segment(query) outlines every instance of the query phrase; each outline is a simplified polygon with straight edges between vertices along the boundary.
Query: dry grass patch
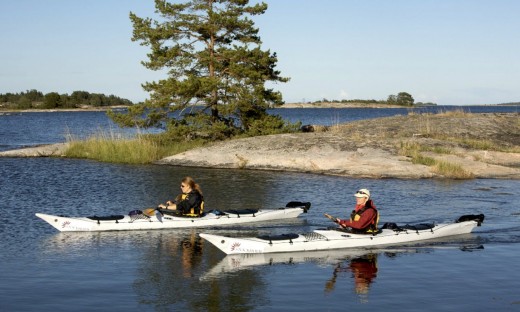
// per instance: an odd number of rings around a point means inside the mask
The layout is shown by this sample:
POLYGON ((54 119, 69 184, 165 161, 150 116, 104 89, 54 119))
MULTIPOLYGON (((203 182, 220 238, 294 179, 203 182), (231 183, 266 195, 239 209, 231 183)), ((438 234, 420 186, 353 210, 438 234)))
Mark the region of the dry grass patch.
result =
POLYGON ((65 157, 89 159, 105 162, 135 164, 148 164, 165 157, 180 153, 185 151, 202 145, 203 143, 194 141, 165 144, 158 143, 152 136, 144 135, 138 135, 134 138, 127 138, 113 134, 100 133, 92 136, 84 140, 75 139, 69 136, 67 139, 69 146, 65 153, 65 157))
POLYGON ((437 161, 433 166, 433 172, 448 178, 457 179, 473 179, 474 175, 470 172, 466 170, 460 165, 451 163, 444 161, 437 161))
MULTIPOLYGON (((434 158, 421 154, 422 151, 432 151, 432 149, 424 146, 416 142, 402 142, 399 150, 399 154, 405 156, 410 157, 413 164, 420 164, 428 166, 432 168, 432 172, 443 176, 447 178, 458 179, 471 179, 475 176, 470 172, 466 170, 460 165, 443 161, 437 160, 434 158)), ((452 150, 445 150, 441 148, 437 151, 450 154, 452 150)))

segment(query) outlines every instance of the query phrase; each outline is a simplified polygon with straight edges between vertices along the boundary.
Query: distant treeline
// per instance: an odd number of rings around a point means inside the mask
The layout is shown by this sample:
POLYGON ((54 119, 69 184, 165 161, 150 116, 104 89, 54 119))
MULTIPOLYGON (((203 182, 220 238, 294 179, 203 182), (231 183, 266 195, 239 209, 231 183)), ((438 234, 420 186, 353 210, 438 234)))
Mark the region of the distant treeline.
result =
POLYGON ((91 93, 84 91, 75 91, 70 94, 60 94, 56 92, 52 92, 45 94, 39 91, 33 89, 25 92, 0 94, 0 108, 27 109, 35 108, 40 109, 71 108, 79 108, 87 106, 96 107, 101 107, 121 105, 132 105, 133 103, 129 100, 111 95, 107 96, 103 94, 91 93))
POLYGON ((511 102, 507 103, 502 103, 496 105, 511 106, 515 106, 520 105, 520 102, 511 102))
POLYGON ((386 104, 386 101, 381 100, 381 101, 376 100, 372 99, 364 99, 366 100, 360 99, 355 99, 345 100, 347 99, 339 100, 331 100, 324 98, 325 99, 315 101, 310 103, 314 104, 321 103, 357 103, 372 104, 376 103, 378 104, 382 104, 380 103, 386 104))
POLYGON ((343 100, 332 100, 324 99, 310 103, 352 103, 373 104, 386 104, 390 105, 413 106, 427 106, 438 105, 435 103, 429 102, 425 103, 421 102, 414 102, 414 98, 409 93, 405 92, 400 92, 396 95, 389 95, 386 100, 379 100, 371 99, 365 100, 361 99, 343 100))

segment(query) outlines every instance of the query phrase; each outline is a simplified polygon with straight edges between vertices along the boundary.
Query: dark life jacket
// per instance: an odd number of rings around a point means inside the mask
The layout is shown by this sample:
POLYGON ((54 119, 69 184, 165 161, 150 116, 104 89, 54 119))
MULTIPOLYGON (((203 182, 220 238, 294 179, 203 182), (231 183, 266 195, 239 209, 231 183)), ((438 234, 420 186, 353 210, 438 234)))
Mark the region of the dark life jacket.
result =
POLYGON ((356 216, 360 216, 357 219, 359 219, 364 212, 368 209, 372 209, 375 210, 376 214, 375 218, 373 219, 368 227, 361 230, 360 231, 360 232, 365 233, 372 233, 374 234, 378 232, 379 213, 376 208, 372 200, 368 200, 365 204, 365 206, 359 210, 358 211, 354 210, 351 212, 350 219, 351 221, 356 220, 356 217, 356 216))

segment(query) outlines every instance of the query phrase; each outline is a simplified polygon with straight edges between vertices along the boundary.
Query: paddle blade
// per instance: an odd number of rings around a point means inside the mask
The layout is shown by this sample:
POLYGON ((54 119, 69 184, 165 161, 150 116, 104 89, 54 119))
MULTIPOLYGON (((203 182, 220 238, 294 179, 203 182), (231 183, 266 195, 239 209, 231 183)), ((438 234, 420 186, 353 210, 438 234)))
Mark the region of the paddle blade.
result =
POLYGON ((162 223, 163 220, 162 219, 163 215, 160 211, 156 210, 155 213, 156 217, 158 220, 158 221, 162 223))
POLYGON ((155 210, 157 209, 153 208, 147 208, 149 209, 145 209, 143 210, 143 214, 144 214, 149 217, 154 216, 155 214, 155 210))

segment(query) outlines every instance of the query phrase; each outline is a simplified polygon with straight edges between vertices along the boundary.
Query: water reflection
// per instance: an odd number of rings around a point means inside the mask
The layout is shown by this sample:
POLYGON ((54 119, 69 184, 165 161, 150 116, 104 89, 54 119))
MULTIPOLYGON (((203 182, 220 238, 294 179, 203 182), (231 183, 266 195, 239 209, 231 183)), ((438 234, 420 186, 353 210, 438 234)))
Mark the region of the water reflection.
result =
MULTIPOLYGON (((213 281, 234 276, 238 276, 247 272, 252 272, 254 267, 265 265, 271 266, 276 265, 292 265, 300 263, 313 263, 320 266, 327 266, 332 267, 332 277, 325 281, 325 293, 331 294, 336 291, 335 287, 338 279, 349 276, 353 279, 355 293, 359 295, 360 300, 363 302, 367 301, 370 285, 377 276, 378 269, 377 260, 380 252, 354 249, 348 249, 344 250, 337 250, 306 252, 283 253, 267 254, 248 254, 228 255, 201 277, 200 281, 213 281)), ((410 252, 410 250, 394 250, 387 255, 395 256, 396 253, 401 253, 410 252)), ((413 253, 417 251, 412 249, 413 253)))
POLYGON ((377 276, 378 269, 377 264, 377 260, 378 254, 374 253, 368 253, 368 254, 345 261, 337 263, 333 271, 332 277, 325 283, 325 292, 329 293, 334 291, 337 278, 344 273, 349 274, 354 281, 354 289, 356 294, 358 295, 361 302, 368 302, 368 296, 369 288, 373 281, 377 276))
POLYGON ((179 304, 191 300, 195 295, 191 290, 194 286, 191 278, 198 269, 201 263, 202 255, 202 243, 193 231, 186 233, 174 231, 160 234, 152 233, 154 234, 147 243, 148 247, 143 249, 141 259, 138 264, 136 278, 133 284, 133 287, 139 299, 139 304, 151 305, 160 310, 172 304, 179 304))
POLYGON ((227 311, 236 310, 236 307, 242 307, 241 310, 251 310, 264 302, 265 284, 261 277, 255 272, 248 272, 242 276, 233 276, 220 280, 214 280, 208 283, 201 281, 197 278, 207 270, 208 262, 212 263, 220 255, 217 251, 204 249, 204 242, 195 230, 188 232, 174 231, 156 235, 144 252, 137 271, 137 276, 133 284, 133 288, 139 299, 140 304, 153 306, 155 310, 168 311, 174 306, 180 310, 227 311))
POLYGON ((193 231, 190 236, 182 240, 180 244, 181 246, 181 264, 183 272, 183 276, 186 278, 193 277, 193 267, 198 265, 202 258, 202 240, 193 231))
MULTIPOLYGON (((372 287, 381 272, 378 263, 382 258, 391 260, 405 255, 430 253, 438 249, 459 249, 463 251, 474 251, 483 249, 482 245, 454 244, 449 245, 429 246, 400 247, 381 249, 352 249, 305 252, 263 254, 246 254, 228 255, 206 272, 200 276, 200 282, 217 283, 223 281, 251 275, 255 282, 261 283, 266 273, 262 267, 281 266, 290 266, 311 264, 320 268, 330 268, 330 273, 322 277, 324 294, 328 296, 344 297, 344 289, 351 289, 361 304, 368 303, 372 287)), ((259 296, 263 292, 254 292, 259 296)))

